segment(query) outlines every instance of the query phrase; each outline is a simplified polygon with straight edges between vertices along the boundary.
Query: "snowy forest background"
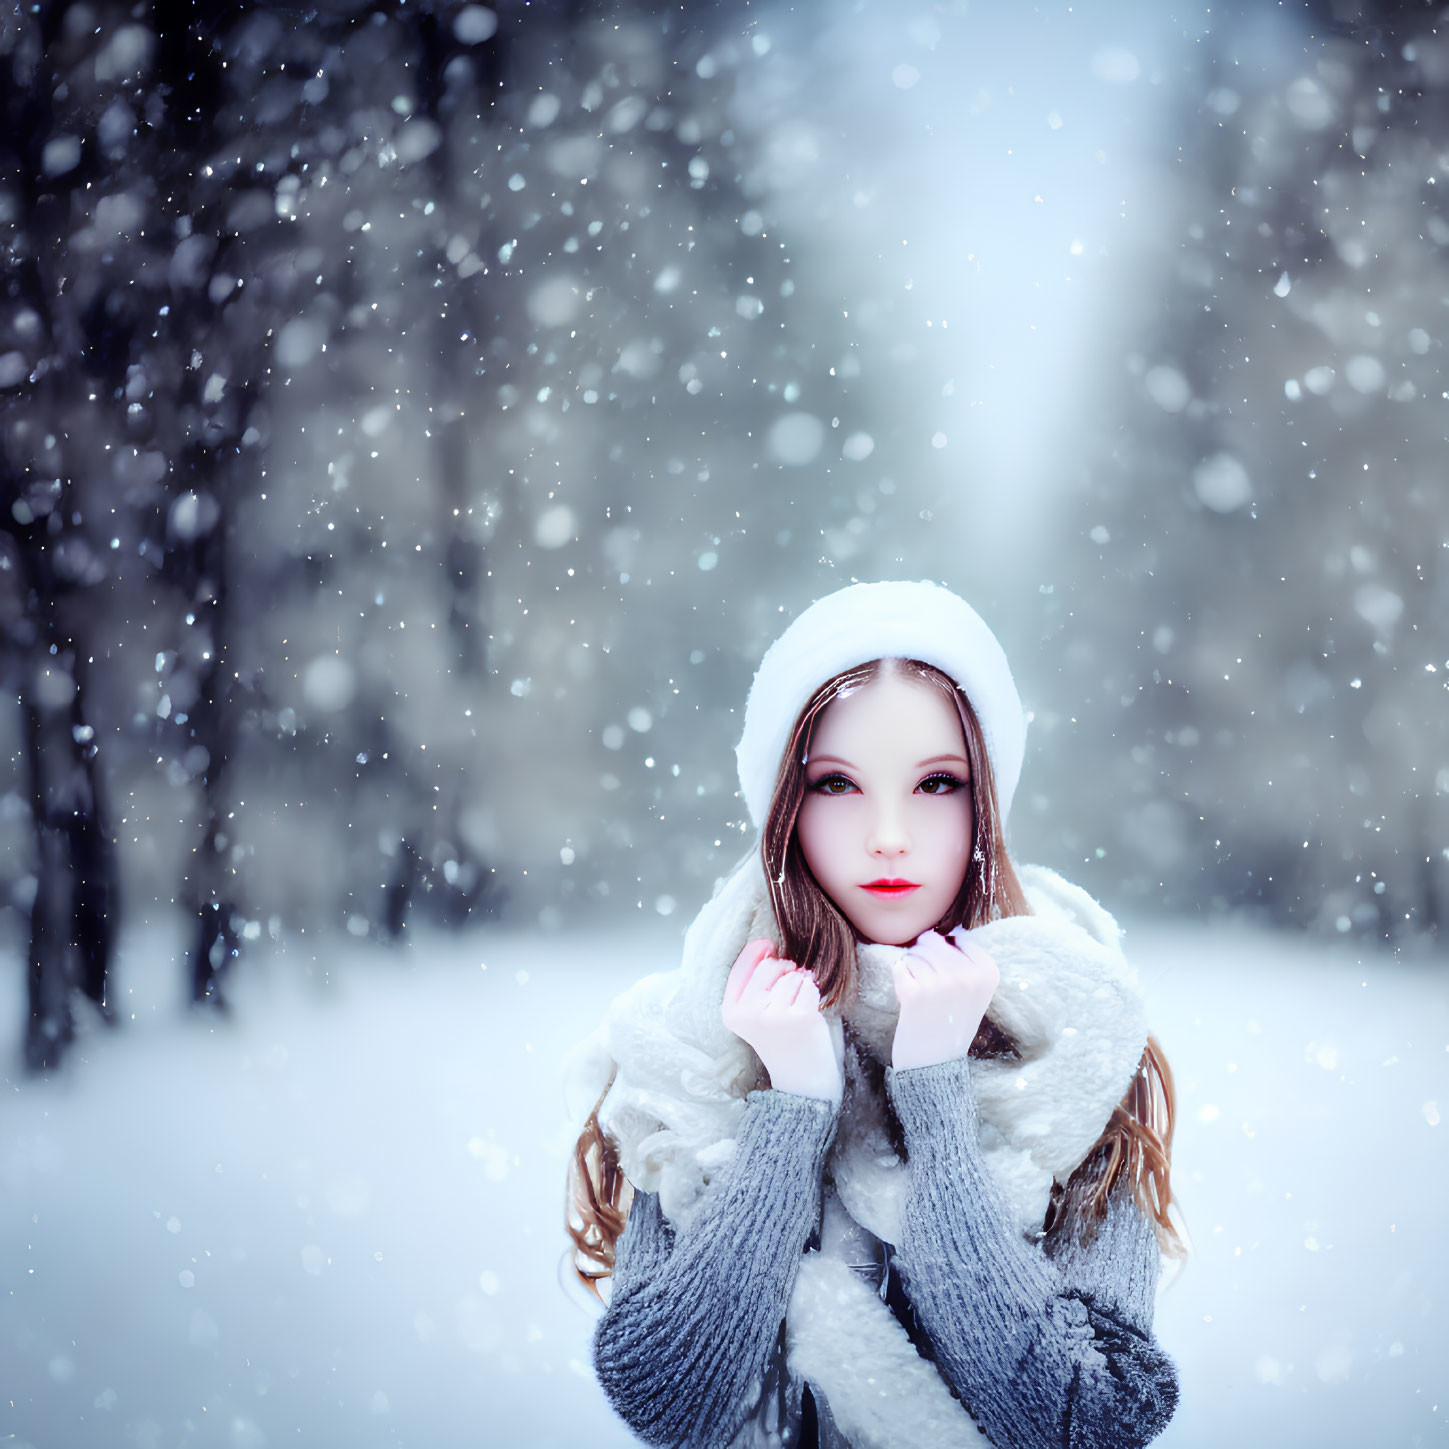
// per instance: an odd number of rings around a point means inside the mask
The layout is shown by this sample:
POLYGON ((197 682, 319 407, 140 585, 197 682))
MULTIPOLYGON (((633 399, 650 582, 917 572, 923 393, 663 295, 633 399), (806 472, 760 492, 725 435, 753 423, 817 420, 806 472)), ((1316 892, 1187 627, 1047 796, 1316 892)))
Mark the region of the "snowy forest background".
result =
POLYGON ((1449 383, 1449 12, 1426 4, 1038 5, 349 3, 193 6, 81 0, 7 8, 0 20, 0 668, 15 707, 0 710, 0 914, 5 1298, 0 1299, 0 1434, 34 1445, 325 1442, 626 1443, 587 1377, 587 1317, 559 1290, 562 1055, 627 979, 673 961, 679 929, 747 842, 730 749, 759 652, 805 602, 853 578, 938 577, 973 600, 1003 639, 1033 718, 1012 846, 1080 881, 1125 918, 1183 1094, 1180 1180, 1200 1259, 1163 1298, 1163 1338, 1184 1364, 1185 1407, 1163 1443, 1291 1442, 1306 1421, 1324 1443, 1442 1441, 1444 1260, 1425 1213, 1443 1190, 1444 916, 1449 907, 1449 383))

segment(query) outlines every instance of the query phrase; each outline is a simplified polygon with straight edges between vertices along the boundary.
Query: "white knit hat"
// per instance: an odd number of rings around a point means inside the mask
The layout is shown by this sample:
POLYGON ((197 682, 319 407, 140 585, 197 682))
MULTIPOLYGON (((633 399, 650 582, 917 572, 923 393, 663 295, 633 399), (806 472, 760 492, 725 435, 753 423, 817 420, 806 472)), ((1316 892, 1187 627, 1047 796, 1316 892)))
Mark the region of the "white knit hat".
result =
POLYGON ((1024 758, 1026 720, 1006 657, 996 637, 974 609, 949 590, 930 581, 856 583, 819 599, 799 615, 768 649, 755 676, 747 701, 743 733, 736 750, 741 788, 752 822, 761 827, 768 810, 780 763, 795 722, 811 695, 825 680, 854 667, 882 658, 915 659, 939 669, 960 685, 978 718, 992 770, 1002 823, 1008 814, 1024 758))

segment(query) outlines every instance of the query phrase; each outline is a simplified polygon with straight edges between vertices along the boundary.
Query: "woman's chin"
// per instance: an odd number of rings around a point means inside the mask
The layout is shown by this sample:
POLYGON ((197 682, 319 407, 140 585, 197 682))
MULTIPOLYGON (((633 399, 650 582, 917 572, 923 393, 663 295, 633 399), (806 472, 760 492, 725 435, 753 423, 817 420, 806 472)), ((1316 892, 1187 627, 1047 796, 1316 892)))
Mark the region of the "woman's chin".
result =
POLYGON ((911 945, 928 926, 915 929, 902 930, 892 927, 879 927, 873 931, 859 931, 863 944, 893 947, 903 947, 911 945))

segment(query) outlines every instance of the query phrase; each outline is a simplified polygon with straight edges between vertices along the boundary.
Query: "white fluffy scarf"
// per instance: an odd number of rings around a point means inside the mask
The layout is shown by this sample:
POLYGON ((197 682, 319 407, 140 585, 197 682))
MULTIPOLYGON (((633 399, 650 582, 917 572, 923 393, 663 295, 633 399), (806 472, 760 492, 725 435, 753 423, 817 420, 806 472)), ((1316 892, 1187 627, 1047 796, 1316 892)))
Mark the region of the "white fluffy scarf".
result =
MULTIPOLYGON (((1001 981, 987 1014, 1016 1043, 1021 1059, 970 1059, 982 1150, 1015 1224, 1024 1235, 1040 1230, 1054 1181, 1064 1181, 1089 1152, 1131 1081, 1146 1043, 1146 1028, 1134 974, 1121 954, 1117 924, 1087 893, 1042 867, 1017 871, 1033 914, 997 920, 970 932, 1001 968, 1001 981)), ((636 1189, 658 1193, 664 1215, 679 1228, 690 1223, 708 1183, 731 1159, 747 1092, 767 1081, 754 1051, 722 1024, 720 1006, 730 966, 748 939, 778 936, 757 854, 752 852, 701 911, 686 934, 682 967, 646 977, 615 999, 598 1029, 571 1055, 565 1073, 571 1115, 582 1121, 614 1075, 598 1122, 618 1142, 621 1168, 636 1189)), ((785 1321, 789 1367, 822 1390, 839 1428, 857 1448, 984 1444, 970 1419, 876 1294, 844 1265, 810 1252, 803 1259, 785 1321), (872 1363, 869 1392, 855 1365, 872 1363)), ((860 1049, 887 1064, 898 1011, 890 965, 903 948, 868 945, 859 948, 858 993, 839 1013, 848 1025, 845 1092, 828 1166, 842 1203, 854 1219, 885 1242, 897 1244, 909 1177, 886 1132, 883 1102, 866 1084, 860 1049)))

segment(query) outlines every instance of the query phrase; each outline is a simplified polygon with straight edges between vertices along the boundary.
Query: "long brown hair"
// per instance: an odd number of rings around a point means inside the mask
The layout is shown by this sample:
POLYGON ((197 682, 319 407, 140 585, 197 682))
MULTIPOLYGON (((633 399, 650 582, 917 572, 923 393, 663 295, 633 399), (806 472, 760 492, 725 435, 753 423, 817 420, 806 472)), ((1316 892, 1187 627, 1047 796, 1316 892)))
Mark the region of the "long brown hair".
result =
MULTIPOLYGON (((855 988, 857 934, 805 865, 795 827, 807 787, 805 764, 815 721, 834 699, 893 668, 946 695, 960 714, 970 771, 974 824, 972 861, 959 893, 936 928, 943 932, 1031 912, 1006 848, 990 759, 976 714, 961 689, 943 672, 921 661, 878 659, 830 678, 815 691, 799 714, 783 755, 761 836, 761 852, 784 959, 809 964, 826 1007, 851 999, 855 988)), ((1179 1256, 1185 1251, 1171 1219, 1170 1152, 1176 1111, 1172 1075, 1159 1044, 1150 1036, 1136 1074, 1098 1141, 1066 1183, 1055 1187, 1045 1225, 1047 1233, 1063 1232, 1074 1219, 1087 1234, 1105 1214, 1109 1194, 1124 1174, 1166 1253, 1179 1256)), ((619 1167, 617 1147, 597 1121, 607 1087, 591 1113, 576 1144, 568 1172, 566 1229, 573 1243, 573 1270, 597 1297, 597 1282, 612 1273, 615 1245, 628 1217, 633 1191, 619 1167)), ((988 1017, 971 1045, 970 1055, 1013 1055, 1015 1045, 988 1017)))

